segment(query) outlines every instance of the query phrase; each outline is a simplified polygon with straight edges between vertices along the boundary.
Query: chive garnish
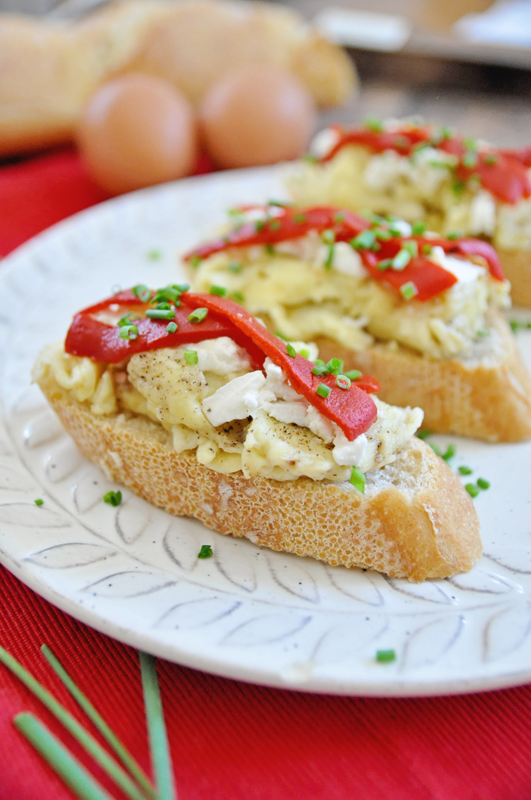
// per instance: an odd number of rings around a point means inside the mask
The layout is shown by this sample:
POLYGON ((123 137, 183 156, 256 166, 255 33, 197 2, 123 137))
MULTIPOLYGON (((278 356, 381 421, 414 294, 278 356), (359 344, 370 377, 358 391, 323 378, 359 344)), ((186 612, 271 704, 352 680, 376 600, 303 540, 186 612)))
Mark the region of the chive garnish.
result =
POLYGON ((496 154, 492 153, 493 154, 486 154, 483 159, 485 164, 492 166, 496 165, 498 162, 498 157, 496 154))
POLYGON ((70 788, 76 796, 84 800, 113 800, 101 785, 70 752, 48 728, 44 725, 32 714, 27 711, 14 716, 13 722, 16 727, 35 749, 70 788))
POLYGON ((187 319, 192 323, 199 323, 205 319, 208 314, 208 308, 199 308, 191 312, 187 319))
POLYGON ((154 249, 147 253, 147 257, 152 260, 159 260, 162 256, 162 254, 160 250, 154 249))
POLYGON ((211 546, 209 545, 202 545, 197 557, 201 559, 207 559, 212 557, 213 555, 213 551, 211 546))
POLYGON ((355 249, 360 250, 370 249, 375 243, 375 235, 374 231, 368 229, 363 231, 350 241, 351 246, 355 249))
POLYGON ((384 128, 383 124, 381 120, 377 118, 372 116, 368 116, 363 122, 363 126, 374 132, 379 133, 383 132, 384 128))
POLYGON ((412 255, 410 251, 404 246, 394 257, 392 260, 392 268, 399 271, 403 270, 407 266, 411 259, 412 255))
POLYGON ((171 334, 176 332, 178 328, 178 326, 176 322, 172 321, 171 323, 170 321, 166 327, 166 331, 171 334))
POLYGON ((450 444, 447 449, 441 456, 443 460, 447 461, 454 457, 456 453, 456 449, 455 445, 451 444, 450 444))
POLYGON ((286 346, 286 351, 289 356, 293 358, 295 358, 297 354, 297 352, 291 343, 288 342, 286 346))
POLYGON ((301 224, 307 221, 306 215, 301 213, 297 214, 296 213, 293 217, 294 222, 301 224))
POLYGON ((224 297, 227 295, 227 289, 224 287, 216 285, 215 286, 214 284, 210 286, 209 293, 213 295, 224 297))
POLYGON ((432 252, 432 245, 428 244, 423 244, 422 247, 422 253, 425 255, 430 255, 432 252))
POLYGON ((190 365, 196 365, 198 362, 198 355, 197 351, 193 350, 184 350, 184 356, 185 362, 190 365))
POLYGON ((467 483, 469 484, 465 484, 465 488, 469 495, 473 498, 477 497, 480 492, 480 490, 477 485, 472 483, 467 483))
POLYGON ((450 240, 454 240, 463 237, 464 235, 462 231, 451 231, 453 232, 449 232, 446 236, 446 238, 450 240))
POLYGON ((239 303, 243 303, 245 302, 245 298, 243 293, 239 291, 235 291, 231 293, 231 296, 233 300, 239 303))
POLYGON ((339 212, 334 215, 334 221, 339 222, 343 222, 345 219, 345 213, 343 212, 339 212))
POLYGON ((379 663, 390 663, 396 661, 396 653, 394 649, 390 649, 388 650, 377 650, 376 655, 376 661, 379 663))
POLYGON ((420 440, 425 440, 432 435, 432 431, 428 429, 419 429, 416 433, 417 438, 422 439, 420 440))
POLYGON ((309 349, 303 348, 302 348, 298 354, 307 359, 309 359, 310 355, 310 353, 309 349))
POLYGON ((302 156, 302 160, 309 164, 317 164, 318 162, 318 158, 312 154, 308 153, 307 153, 302 156))
POLYGON ((276 254, 276 250, 275 246, 269 243, 267 243, 264 248, 267 254, 271 255, 275 255, 276 254))
POLYGON ((378 261, 377 268, 378 270, 383 271, 391 268, 393 263, 392 259, 387 258, 379 262, 378 261))
POLYGON ((490 488, 490 482, 485 479, 481 478, 478 478, 477 482, 477 486, 481 489, 486 490, 490 488))
POLYGON ((164 308, 146 309, 146 315, 149 319, 162 320, 170 320, 175 318, 175 310, 171 308, 166 309, 164 308))
POLYGON ((343 360, 337 358, 333 358, 328 361, 326 365, 329 373, 335 375, 342 373, 344 364, 343 360))
POLYGON ((338 387, 344 390, 348 390, 351 385, 351 380, 348 376, 343 374, 336 375, 336 383, 338 387))
POLYGON ((265 226, 265 221, 259 219, 254 222, 255 231, 258 232, 262 231, 265 226))
POLYGON ((329 269, 332 268, 335 251, 335 245, 331 243, 328 247, 328 251, 326 259, 324 263, 324 265, 325 269, 329 269))
POLYGON ((355 488, 363 494, 365 493, 366 479, 365 474, 355 466, 352 467, 351 475, 349 481, 355 488))
POLYGON ((333 230, 329 229, 322 231, 321 237, 323 242, 327 244, 333 244, 335 241, 335 234, 333 230))
POLYGON ((465 167, 472 169, 476 166, 477 162, 477 154, 474 152, 467 152, 463 157, 462 161, 465 167))
POLYGON ((463 465, 458 467, 458 470, 461 475, 469 475, 473 473, 473 470, 467 466, 463 465))
POLYGON ((119 333, 119 338, 126 340, 133 340, 139 337, 139 331, 137 325, 126 325, 128 326, 120 327, 119 333))
POLYGON ((44 500, 40 498, 34 500, 35 505, 40 506, 41 506, 44 504, 44 500))
POLYGON ((228 268, 231 272, 236 273, 238 273, 242 271, 242 264, 237 262, 233 262, 229 263, 228 268))
POLYGON ((131 319, 132 312, 129 312, 117 322, 118 327, 123 327, 131 325, 131 319))
POLYGON ((410 300, 418 294, 418 290, 416 286, 413 282, 408 282, 400 287, 400 291, 405 300, 410 300))
POLYGON ((122 494, 119 490, 115 492, 111 490, 104 495, 103 499, 105 503, 109 504, 114 507, 120 506, 122 499, 122 494))
POLYGON ((418 243, 413 240, 411 241, 406 241, 403 245, 403 249, 407 251, 410 254, 411 258, 418 257, 418 243))
POLYGON ((192 255, 189 260, 190 264, 193 268, 197 268, 201 262, 202 260, 201 256, 197 255, 192 255))
POLYGON ((281 226, 279 221, 275 219, 274 219, 270 221, 269 226, 272 231, 274 231, 279 230, 281 226))
POLYGON ((362 376, 362 372, 354 369, 344 373, 346 377, 347 377, 352 381, 354 381, 358 379, 362 376))
POLYGON ((0 647, 0 660, 51 712, 126 794, 132 800, 145 800, 145 797, 118 763, 112 758, 92 735, 28 672, 4 648, 0 647))
POLYGON ((426 224, 422 221, 417 221, 413 223, 412 228, 412 234, 415 235, 422 235, 426 230, 426 224))
POLYGON ((151 292, 149 288, 144 284, 138 284, 132 288, 132 292, 143 302, 148 302, 151 298, 151 292))
POLYGON ((317 394, 325 399, 327 399, 331 392, 331 388, 326 385, 327 384, 322 383, 317 387, 316 392, 317 394))
POLYGON ((50 665, 59 678, 90 719, 130 773, 150 796, 154 798, 154 789, 148 777, 134 758, 112 730, 86 696, 80 689, 51 650, 44 643, 40 649, 50 665))
POLYGON ((150 744, 152 765, 154 774, 158 800, 176 800, 169 746, 157 675, 155 658, 147 653, 139 652, 146 718, 150 744))

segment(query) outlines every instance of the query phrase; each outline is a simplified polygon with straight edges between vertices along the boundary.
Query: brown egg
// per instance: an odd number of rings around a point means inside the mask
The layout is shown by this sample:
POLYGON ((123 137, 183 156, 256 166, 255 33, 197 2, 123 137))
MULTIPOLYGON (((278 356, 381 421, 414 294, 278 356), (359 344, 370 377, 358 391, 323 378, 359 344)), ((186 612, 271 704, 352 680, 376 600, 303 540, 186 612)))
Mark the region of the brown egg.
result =
POLYGON ((125 192, 188 175, 193 169, 197 153, 196 131, 192 108, 188 100, 170 84, 158 78, 139 74, 131 74, 108 82, 94 94, 86 106, 78 131, 78 143, 89 173, 101 186, 113 193, 125 192))
POLYGON ((301 155, 307 147, 315 125, 316 114, 313 100, 309 92, 299 79, 289 73, 270 66, 258 65, 240 69, 223 77, 213 85, 205 97, 200 108, 200 124, 203 141, 210 155, 221 167, 247 167, 294 159, 301 155))

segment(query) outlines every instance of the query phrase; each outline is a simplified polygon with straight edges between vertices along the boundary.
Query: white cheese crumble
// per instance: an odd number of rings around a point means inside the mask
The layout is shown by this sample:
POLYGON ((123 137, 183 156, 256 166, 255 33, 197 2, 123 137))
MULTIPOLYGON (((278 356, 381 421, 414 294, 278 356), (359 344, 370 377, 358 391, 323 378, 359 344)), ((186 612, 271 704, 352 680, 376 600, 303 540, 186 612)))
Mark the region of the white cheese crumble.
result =
POLYGON ((485 269, 467 260, 462 259, 446 254, 441 246, 433 246, 429 259, 439 265, 452 274, 457 278, 458 283, 467 284, 477 280, 480 276, 485 274, 485 269))

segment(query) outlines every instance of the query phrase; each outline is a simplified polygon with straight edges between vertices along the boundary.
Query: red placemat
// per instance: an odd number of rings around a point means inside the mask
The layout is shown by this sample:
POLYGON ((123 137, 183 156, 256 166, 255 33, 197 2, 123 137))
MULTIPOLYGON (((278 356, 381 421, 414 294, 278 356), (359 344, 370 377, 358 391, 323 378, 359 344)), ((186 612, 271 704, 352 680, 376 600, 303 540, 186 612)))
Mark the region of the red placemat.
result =
MULTIPOLYGON (((523 800, 531 796, 531 691, 529 687, 465 697, 401 700, 328 697, 251 686, 159 661, 159 672, 180 800, 407 800, 523 800)), ((95 632, 52 607, 0 567, 0 642, 58 697, 84 725, 86 721, 47 665, 38 648, 45 641, 146 769, 150 769, 137 655, 135 651, 95 632)), ((74 151, 63 151, 0 169, 0 252, 4 253, 50 223, 102 199, 103 195, 86 177, 74 151)), ((114 796, 122 798, 69 735, 11 674, 0 664, 0 800, 72 800, 73 796, 12 726, 12 717, 22 710, 33 710, 63 740, 114 796)))

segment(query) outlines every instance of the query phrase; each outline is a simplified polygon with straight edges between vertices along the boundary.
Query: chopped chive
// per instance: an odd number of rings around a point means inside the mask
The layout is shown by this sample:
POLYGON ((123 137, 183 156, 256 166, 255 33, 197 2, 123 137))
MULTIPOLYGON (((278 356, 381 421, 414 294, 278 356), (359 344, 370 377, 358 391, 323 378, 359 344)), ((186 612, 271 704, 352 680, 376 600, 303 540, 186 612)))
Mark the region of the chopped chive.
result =
POLYGON ((239 303, 244 303, 245 301, 245 297, 243 293, 239 291, 235 291, 231 293, 231 296, 233 300, 239 303))
POLYGON ((124 327, 121 327, 119 331, 119 338, 126 340, 133 340, 139 337, 139 331, 137 325, 128 325, 124 327))
POLYGON ((301 224, 307 221, 306 215, 301 213, 300 213, 293 215, 293 221, 299 224, 301 224))
POLYGON ((212 557, 213 555, 213 551, 211 546, 209 545, 202 545, 197 557, 201 559, 207 559, 212 557))
POLYGON ((387 650, 377 650, 376 655, 376 661, 379 663, 390 663, 396 661, 396 653, 394 649, 389 649, 387 650))
POLYGON ((413 223, 412 228, 412 234, 415 235, 422 235, 426 230, 426 224, 422 221, 417 221, 413 223))
POLYGON ((336 358, 332 358, 327 362, 326 366, 329 374, 337 375, 343 372, 343 368, 344 364, 343 360, 336 358))
POLYGON ((259 219, 254 222, 255 231, 258 232, 262 231, 265 226, 265 220, 261 220, 259 219))
POLYGON ((276 250, 275 246, 269 243, 267 244, 266 244, 264 250, 265 248, 266 253, 270 255, 274 255, 276 254, 276 250))
POLYGON ((289 337, 288 337, 281 332, 280 331, 276 331, 275 330, 274 335, 281 339, 285 341, 289 341, 289 337))
POLYGON ((286 346, 286 351, 289 356, 293 358, 297 357, 297 352, 291 343, 288 342, 286 346))
POLYGON ((317 394, 325 399, 327 399, 331 392, 331 388, 326 385, 327 384, 322 383, 317 387, 316 392, 317 394))
POLYGON ((428 429, 419 429, 416 433, 417 438, 422 439, 420 440, 425 440, 432 435, 432 431, 428 429))
POLYGON ((409 250, 404 246, 394 257, 392 260, 392 269, 400 271, 404 269, 408 264, 411 260, 412 256, 409 250))
POLYGON ((325 362, 321 359, 317 358, 314 362, 315 365, 321 367, 325 366, 325 362))
POLYGON ((233 262, 229 263, 228 268, 231 272, 236 273, 238 273, 242 271, 242 264, 237 262, 233 262))
POLYGON ((392 238, 392 235, 389 230, 381 228, 377 228, 374 231, 375 238, 382 241, 387 241, 392 238))
POLYGON ((123 327, 131 325, 131 319, 132 312, 130 312, 123 317, 117 323, 118 327, 123 327))
POLYGON ((344 373, 346 377, 347 377, 352 381, 354 381, 358 379, 362 376, 362 372, 354 369, 344 373))
POLYGON ((333 244, 335 241, 335 233, 332 229, 327 229, 322 232, 321 237, 323 242, 327 244, 333 244))
POLYGON ((284 201, 276 200, 272 199, 274 200, 268 200, 267 203, 268 206, 272 206, 282 208, 292 207, 295 204, 290 201, 284 201))
POLYGON ((146 315, 149 319, 160 320, 170 320, 175 318, 175 310, 171 308, 166 309, 160 308, 153 309, 149 309, 146 311, 146 315))
POLYGON ((189 260, 190 264, 193 268, 197 268, 201 262, 202 261, 202 257, 198 255, 192 255, 189 260))
POLYGON ((520 327, 520 322, 516 320, 510 320, 509 324, 514 334, 515 334, 520 327))
POLYGON ((170 321, 166 327, 166 331, 171 334, 176 332, 178 328, 178 326, 176 322, 172 321, 171 323, 170 321))
POLYGON ((486 154, 483 159, 485 164, 491 166, 495 166, 498 162, 498 157, 496 154, 492 153, 493 154, 486 154))
POLYGON ((303 357, 304 358, 309 359, 310 355, 310 353, 309 349, 303 348, 299 351, 299 355, 303 357))
POLYGON ((405 300, 410 300, 418 294, 418 290, 416 286, 413 282, 408 282, 400 287, 400 291, 405 300))
POLYGON ((122 500, 122 494, 120 490, 116 491, 112 491, 107 492, 103 497, 104 502, 111 505, 111 506, 116 507, 120 505, 122 500))
POLYGON ((326 259, 324 263, 324 265, 325 269, 329 269, 332 268, 335 251, 335 245, 331 243, 328 247, 328 251, 326 259))
POLYGON ((309 164, 317 164, 318 162, 318 158, 312 154, 308 153, 307 153, 302 156, 302 160, 309 164))
POLYGON ((468 151, 476 151, 477 149, 477 141, 472 138, 468 137, 463 140, 465 146, 468 151))
POLYGON ((193 350, 184 350, 184 356, 185 362, 190 365, 196 365, 198 362, 198 355, 197 351, 193 350))
POLYGON ((432 245, 428 244, 423 244, 422 247, 422 253, 425 255, 430 255, 432 252, 432 245))
POLYGON ((472 498, 474 498, 478 496, 480 492, 480 490, 477 485, 472 483, 465 484, 465 486, 466 490, 472 498))
POLYGON ((387 258, 379 262, 378 261, 377 268, 378 270, 383 271, 391 268, 393 263, 392 259, 387 258))
POLYGON ((447 449, 442 455, 443 460, 447 461, 454 457, 456 453, 456 449, 455 445, 451 444, 450 444, 447 449))
POLYGON ((465 189, 465 185, 463 181, 458 179, 452 182, 452 189, 454 193, 458 196, 462 194, 463 193, 465 189))
POLYGON ((351 246, 355 249, 360 250, 370 249, 375 243, 375 233, 371 230, 367 229, 363 231, 350 241, 351 246))
POLYGON ((44 504, 44 500, 40 498, 34 500, 35 505, 40 506, 41 506, 44 504))
MULTIPOLYGON (((161 301, 163 302, 158 302, 156 306, 156 309, 161 310, 170 310, 171 308, 171 304, 166 301, 161 301)), ((151 302, 153 302, 156 300, 154 299, 155 300, 151 302)))
POLYGON ((404 242, 403 247, 410 255, 413 258, 418 256, 418 242, 414 241, 408 241, 404 242))
POLYGON ((343 374, 336 375, 336 383, 338 387, 344 390, 348 390, 351 385, 351 380, 348 376, 343 374))
POLYGON ((315 364, 311 371, 312 371, 312 374, 318 377, 322 377, 329 374, 329 373, 328 369, 326 365, 322 363, 323 364, 315 364))
POLYGON ((216 285, 215 286, 214 284, 210 286, 209 293, 212 295, 220 296, 221 297, 225 297, 227 294, 227 289, 224 287, 216 285))
POLYGON ((351 475, 349 481, 355 488, 363 494, 365 493, 366 479, 365 474, 355 466, 352 467, 351 475))
POLYGON ((345 212, 339 212, 334 215, 334 221, 339 222, 343 222, 345 219, 345 212))
POLYGON ((478 478, 477 482, 477 486, 481 489, 486 490, 490 488, 490 482, 485 479, 481 478, 478 478))
POLYGON ((162 255, 161 251, 157 249, 153 249, 147 253, 147 257, 152 260, 159 260, 162 256, 162 255))
POLYGON ((367 128, 374 132, 380 133, 384 131, 384 127, 382 121, 377 118, 372 116, 368 116, 362 123, 363 127, 367 128))
POLYGON ((48 709, 63 725, 82 746, 97 762, 131 800, 145 800, 145 796, 136 786, 119 764, 112 758, 92 735, 28 672, 4 648, 0 647, 0 660, 48 709))
POLYGON ((476 166, 477 162, 477 154, 474 152, 467 152, 463 157, 462 161, 465 167, 472 169, 476 166))
POLYGON ((86 696, 80 689, 48 646, 44 644, 41 647, 41 651, 56 674, 93 723, 110 746, 115 752, 130 773, 150 796, 154 798, 154 789, 148 777, 131 754, 112 730, 86 696))
POLYGON ((188 320, 192 323, 199 323, 205 319, 208 314, 208 308, 197 308, 188 316, 188 320))
POLYGON ((150 746, 152 766, 155 779, 158 800, 176 800, 170 752, 157 675, 155 657, 140 651, 139 655, 146 717, 150 746))
POLYGON ((402 235, 402 231, 398 228, 397 228, 392 225, 390 225, 388 231, 389 229, 389 231, 393 237, 401 237, 402 235))
POLYGON ((151 298, 151 290, 144 284, 138 284, 132 288, 132 292, 143 302, 148 302, 151 298))
POLYGON ((270 221, 269 226, 272 231, 275 231, 280 229, 281 225, 279 221, 279 220, 274 219, 270 221))
MULTIPOLYGON (((178 285, 170 285, 158 289, 153 297, 152 302, 158 303, 160 308, 160 302, 171 303, 176 305, 180 305, 180 297, 183 291, 187 291, 178 285)), ((184 285, 187 289, 190 286, 184 285)))
POLYGON ((461 475, 469 475, 473 473, 473 470, 467 466, 462 465, 458 467, 458 470, 461 475))
POLYGON ((100 784, 59 740, 55 735, 32 714, 28 712, 24 712, 15 716, 13 720, 15 726, 71 790, 75 795, 83 800, 112 800, 112 798, 100 784))
POLYGON ((454 240, 463 237, 464 235, 462 231, 451 231, 453 232, 449 232, 446 236, 446 238, 450 240, 454 240))

